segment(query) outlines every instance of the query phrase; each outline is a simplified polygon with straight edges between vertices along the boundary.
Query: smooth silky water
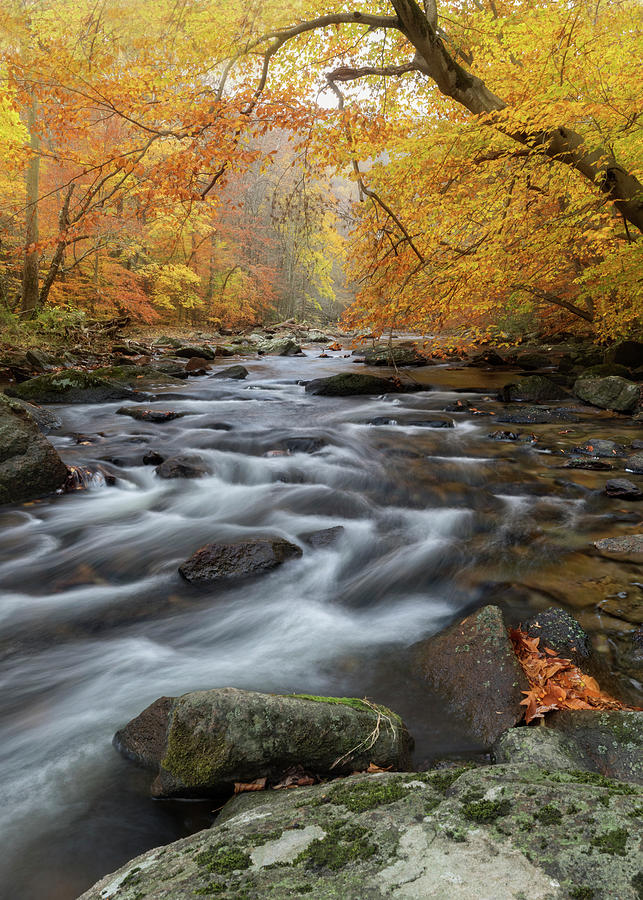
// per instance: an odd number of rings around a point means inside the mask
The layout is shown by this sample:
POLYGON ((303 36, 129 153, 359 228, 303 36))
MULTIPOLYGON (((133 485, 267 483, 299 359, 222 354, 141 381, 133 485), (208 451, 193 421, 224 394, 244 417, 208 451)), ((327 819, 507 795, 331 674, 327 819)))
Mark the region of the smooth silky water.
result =
MULTIPOLYGON (((298 381, 349 370, 366 371, 352 359, 306 357, 247 360, 248 380, 190 379, 153 405, 190 414, 164 424, 143 423, 115 413, 121 403, 53 407, 63 426, 49 436, 67 463, 117 477, 112 487, 95 475, 88 489, 0 511, 1 669, 0 819, 3 837, 0 896, 13 900, 71 900, 101 876, 142 851, 210 824, 213 804, 151 801, 148 774, 121 759, 110 744, 114 731, 159 696, 227 685, 264 691, 368 696, 402 713, 416 739, 416 764, 425 766, 440 756, 474 754, 480 751, 414 677, 408 666, 412 645, 483 601, 500 602, 515 621, 530 605, 489 587, 550 561, 551 549, 581 516, 598 516, 580 493, 557 487, 558 496, 536 496, 528 489, 548 461, 529 444, 497 443, 486 437, 496 426, 490 418, 445 412, 457 425, 452 430, 410 426, 460 397, 493 407, 483 396, 508 380, 508 376, 437 366, 415 373, 431 390, 384 397, 325 398, 307 395, 298 381), (177 565, 206 542, 274 535, 297 541, 303 533, 338 525, 345 530, 334 546, 313 550, 266 576, 234 587, 195 588, 180 580, 177 565), (198 454, 212 474, 199 479, 161 480, 141 459, 151 448, 165 455, 198 454), (327 441, 319 452, 265 456, 293 436, 313 436, 327 441), (398 424, 369 426, 375 417, 387 417, 398 424), (92 440, 77 444, 76 432, 92 440)), ((545 467, 549 485, 561 474, 545 467)))

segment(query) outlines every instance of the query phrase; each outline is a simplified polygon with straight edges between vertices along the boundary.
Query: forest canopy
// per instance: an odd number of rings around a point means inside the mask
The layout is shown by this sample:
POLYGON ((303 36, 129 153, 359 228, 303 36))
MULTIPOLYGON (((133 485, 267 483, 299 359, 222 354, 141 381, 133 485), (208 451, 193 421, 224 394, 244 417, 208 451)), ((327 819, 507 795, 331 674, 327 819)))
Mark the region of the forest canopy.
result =
POLYGON ((5 319, 124 313, 143 320, 233 326, 286 316, 334 319, 344 310, 348 325, 380 333, 392 327, 425 331, 466 329, 467 339, 533 328, 587 330, 604 340, 641 329, 643 197, 641 5, 635 0, 487 0, 342 2, 207 0, 6 0, 0 12, 0 313, 5 319))

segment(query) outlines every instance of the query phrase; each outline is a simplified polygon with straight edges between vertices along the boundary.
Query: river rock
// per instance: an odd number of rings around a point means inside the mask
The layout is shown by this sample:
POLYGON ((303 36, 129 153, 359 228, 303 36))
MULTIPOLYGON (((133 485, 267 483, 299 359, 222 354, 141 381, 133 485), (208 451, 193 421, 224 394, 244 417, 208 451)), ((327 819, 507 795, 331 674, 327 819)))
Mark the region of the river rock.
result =
POLYGON ((195 895, 216 895, 228 900, 241 898, 340 898, 344 900, 587 900, 636 900, 640 878, 640 845, 635 822, 642 795, 637 786, 622 782, 584 780, 585 773, 550 771, 537 766, 505 765, 399 774, 356 775, 336 782, 288 791, 267 791, 241 795, 229 801, 213 827, 166 846, 150 850, 96 884, 79 900, 101 900, 113 896, 194 900, 195 895))
POLYGON ((343 526, 332 526, 332 527, 305 533, 299 537, 302 541, 315 549, 323 548, 335 544, 339 539, 345 530, 343 526))
POLYGON ((515 355, 515 364, 520 368, 527 371, 545 368, 552 366, 552 358, 551 353, 533 350, 520 350, 515 355))
POLYGON ((390 379, 364 374, 349 373, 315 379, 306 384, 305 391, 314 395, 327 396, 341 396, 364 395, 392 393, 398 393, 426 389, 414 383, 403 384, 397 380, 390 379))
POLYGON ((306 453, 311 454, 317 452, 325 447, 327 442, 324 438, 313 436, 294 436, 285 439, 279 443, 280 449, 284 449, 289 453, 306 453))
POLYGON ((547 377, 538 375, 532 375, 521 378, 517 382, 506 385, 502 390, 500 399, 506 402, 517 401, 523 401, 538 403, 568 399, 571 393, 547 377))
POLYGON ((547 647, 555 651, 558 655, 572 660, 576 665, 581 666, 588 660, 591 654, 591 646, 589 637, 576 620, 567 612, 563 609, 552 607, 526 620, 521 626, 531 638, 540 637, 540 648, 547 647))
POLYGON ((363 357, 363 361, 366 365, 379 366, 409 367, 424 366, 433 363, 422 354, 414 347, 385 346, 366 350, 355 355, 363 357))
POLYGON ((602 471, 613 470, 613 464, 597 458, 585 457, 573 457, 563 466, 566 468, 602 471))
POLYGON ((227 378, 239 380, 245 379, 249 374, 247 369, 241 365, 234 365, 218 371, 210 376, 214 378, 227 378))
POLYGON ((455 428, 455 423, 452 419, 445 417, 441 418, 435 418, 424 420, 413 420, 401 423, 408 427, 431 428, 455 428))
POLYGON ((6 394, 34 403, 80 403, 107 402, 135 397, 135 393, 129 389, 106 380, 92 373, 73 369, 68 369, 57 373, 41 375, 7 389, 6 394))
POLYGON ((643 562, 643 533, 617 537, 604 538, 594 542, 595 547, 601 556, 639 563, 643 562))
POLYGON ((619 458, 626 456, 625 447, 621 444, 613 441, 596 438, 591 438, 582 444, 573 448, 569 453, 599 458, 619 458))
POLYGON ((629 456, 628 457, 625 463, 625 467, 627 471, 637 474, 643 474, 643 453, 636 453, 629 456))
POLYGON ((186 364, 184 360, 180 360, 170 357, 163 358, 154 360, 153 365, 154 369, 175 378, 184 379, 187 377, 186 368, 186 364))
POLYGON ((193 356, 188 359, 184 371, 192 375, 200 375, 205 374, 207 369, 212 365, 212 361, 201 357, 193 356))
POLYGON ((50 442, 42 435, 36 422, 21 404, 0 394, 0 504, 28 501, 53 492, 63 487, 69 471, 50 442))
POLYGON ((625 340, 615 344, 606 351, 604 359, 608 363, 613 363, 625 366, 631 369, 635 369, 643 366, 643 342, 635 340, 625 340))
POLYGON ((315 776, 332 777, 367 768, 371 761, 382 767, 402 768, 409 765, 412 741, 402 720, 387 708, 355 699, 314 697, 306 695, 279 695, 225 688, 192 692, 176 698, 161 697, 115 735, 114 742, 120 751, 157 774, 151 790, 156 797, 214 797, 231 793, 236 782, 248 783, 262 777, 278 782, 291 767, 298 766, 315 776))
POLYGON ((599 377, 618 376, 626 379, 630 379, 631 373, 627 367, 611 363, 603 363, 598 365, 592 366, 581 371, 578 375, 578 379, 583 379, 599 377))
POLYGON ((464 722, 471 737, 484 745, 490 745, 507 729, 523 719, 524 709, 520 704, 528 685, 505 628, 501 610, 495 606, 485 606, 440 634, 424 641, 418 646, 416 654, 416 667, 432 689, 438 693, 464 722))
POLYGON ((578 416, 571 410, 564 408, 555 409, 532 407, 525 407, 521 408, 517 407, 509 407, 497 414, 495 421, 504 424, 551 424, 559 422, 574 423, 580 421, 578 416))
POLYGON ((592 405, 601 408, 625 413, 634 411, 639 403, 640 390, 638 384, 618 376, 609 376, 602 378, 591 377, 587 378, 579 378, 574 385, 574 392, 579 398, 592 405))
POLYGON ((52 355, 42 350, 34 348, 30 348, 25 353, 26 359, 35 371, 40 372, 45 372, 53 369, 60 363, 52 355))
POLYGON ((207 469, 200 457, 178 455, 165 460, 159 464, 155 470, 157 476, 164 479, 185 478, 199 478, 209 474, 207 469))
POLYGON ((174 355, 183 358, 189 358, 196 357, 207 360, 215 360, 215 351, 206 345, 183 344, 174 350, 174 355))
POLYGON ((266 573, 291 559, 302 556, 301 548, 283 539, 256 539, 226 543, 214 543, 208 544, 198 550, 179 567, 179 572, 184 579, 192 583, 207 584, 224 580, 235 580, 252 577, 266 573))
POLYGON ((632 501, 637 501, 643 499, 643 492, 633 482, 623 478, 609 479, 605 485, 604 492, 608 497, 622 499, 632 501))
POLYGON ((116 412, 121 415, 126 415, 139 421, 147 421, 155 423, 164 423, 188 415, 187 412, 164 410, 153 407, 128 407, 124 406, 119 408, 116 412))
POLYGON ((257 351, 261 354, 287 356, 292 356, 301 353, 301 347, 296 341, 291 338, 285 337, 280 338, 266 339, 260 340, 257 344, 257 351))
POLYGON ((479 353, 465 364, 469 367, 477 367, 481 368, 488 367, 497 367, 506 365, 506 360, 495 351, 490 349, 479 353))
MULTIPOLYGON (((502 736, 494 747, 494 756, 497 762, 505 762, 544 766, 549 769, 580 770, 623 781, 643 784, 643 716, 640 712, 625 710, 562 710, 547 714, 542 727, 512 728, 502 736)), ((603 779, 589 776, 586 782, 600 784, 603 779)))

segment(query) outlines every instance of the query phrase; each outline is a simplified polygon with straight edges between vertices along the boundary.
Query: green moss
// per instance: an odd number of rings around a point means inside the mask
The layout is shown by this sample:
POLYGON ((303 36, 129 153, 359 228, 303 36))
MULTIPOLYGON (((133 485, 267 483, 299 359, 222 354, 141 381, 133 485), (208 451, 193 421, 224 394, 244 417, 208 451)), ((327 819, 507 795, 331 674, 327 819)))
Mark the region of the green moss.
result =
POLYGON ((360 711, 375 713, 380 713, 390 718, 396 723, 402 722, 400 717, 390 709, 384 706, 375 704, 370 704, 358 698, 332 697, 319 696, 306 694, 289 694, 283 695, 291 698, 338 705, 347 706, 360 711))
POLYGON ((427 815, 433 812, 443 801, 439 798, 431 798, 426 801, 424 805, 424 811, 427 815))
POLYGON ((364 781, 349 785, 342 785, 334 789, 329 795, 329 802, 341 804, 353 812, 361 812, 394 802, 409 795, 402 778, 394 778, 386 781, 375 779, 364 781))
POLYGON ((632 886, 637 893, 639 900, 643 900, 643 871, 639 871, 631 880, 632 886))
POLYGON ((622 828, 616 828, 595 837, 592 841, 592 845, 596 847, 601 852, 606 853, 611 855, 626 856, 627 854, 626 846, 628 833, 626 829, 622 828))
POLYGON ((293 860, 295 865, 301 863, 310 868, 328 869, 337 871, 350 863, 368 859, 377 851, 377 847, 368 840, 368 830, 358 825, 351 825, 333 824, 328 829, 325 837, 314 841, 293 860))
POLYGON ((509 814, 511 807, 509 800, 501 800, 495 801, 484 800, 465 804, 463 808, 463 815, 470 821, 481 823, 489 823, 494 821, 498 818, 509 814))
POLYGON ((544 825, 558 825, 562 820, 562 813, 554 804, 547 804, 540 809, 536 814, 536 818, 544 825))
POLYGON ((222 893, 225 889, 225 885, 220 882, 212 882, 207 885, 203 887, 196 889, 193 893, 196 895, 202 895, 209 896, 218 894, 222 893))
POLYGON ((627 783, 615 781, 595 772, 579 771, 578 770, 549 774, 549 780, 558 783, 574 783, 585 784, 608 789, 614 794, 631 795, 638 794, 641 790, 633 785, 627 783))
POLYGON ((249 855, 243 851, 237 848, 231 848, 225 845, 217 845, 201 852, 195 857, 197 864, 211 872, 223 875, 238 870, 242 870, 248 868, 251 863, 251 859, 249 855))
POLYGON ((140 871, 141 873, 141 867, 136 867, 131 870, 119 884, 119 889, 125 887, 132 886, 140 882, 141 878, 140 871))
POLYGON ((584 885, 573 887, 569 892, 570 900, 591 900, 594 896, 594 891, 591 887, 584 885))
POLYGON ((439 770, 434 772, 418 773, 418 779, 423 780, 441 793, 446 794, 449 789, 460 777, 463 774, 471 768, 470 766, 463 766, 450 769, 439 770))
POLYGON ((183 724, 175 718, 170 725, 166 753, 160 767, 182 782, 187 787, 207 784, 213 780, 213 770, 225 759, 226 747, 224 737, 216 739, 214 735, 205 735, 183 724))

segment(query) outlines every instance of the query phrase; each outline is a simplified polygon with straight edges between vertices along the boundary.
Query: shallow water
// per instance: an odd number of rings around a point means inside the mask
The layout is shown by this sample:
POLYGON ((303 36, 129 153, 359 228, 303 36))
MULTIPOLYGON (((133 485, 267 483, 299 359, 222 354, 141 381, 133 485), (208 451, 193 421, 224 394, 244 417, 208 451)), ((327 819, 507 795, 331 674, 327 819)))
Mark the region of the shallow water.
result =
MULTIPOLYGON (((308 396, 298 381, 363 366, 342 358, 306 358, 269 358, 246 362, 251 377, 241 382, 194 378, 153 405, 190 413, 164 424, 141 423, 116 413, 118 403, 55 408, 64 425, 50 436, 66 462, 116 476, 116 485, 106 486, 99 477, 88 490, 0 511, 1 668, 0 823, 4 837, 0 879, 1 895, 22 900, 72 900, 99 877, 145 849, 203 827, 210 819, 207 804, 152 802, 148 794, 149 776, 121 759, 110 745, 114 731, 158 696, 226 685, 262 690, 370 696, 402 713, 416 738, 416 761, 420 766, 441 755, 477 752, 457 724, 408 672, 409 648, 480 602, 501 602, 512 621, 559 598, 513 588, 551 565, 553 554, 585 547, 594 535, 628 533, 631 524, 604 520, 615 508, 596 491, 610 474, 562 470, 557 456, 538 452, 543 444, 492 442, 487 435, 496 428, 492 418, 445 413, 457 423, 454 429, 423 428, 404 423, 421 420, 457 399, 468 398, 491 411, 499 407, 489 397, 512 376, 435 366, 413 374, 431 390, 376 398, 325 398, 308 396), (312 550, 261 579, 232 588, 195 588, 180 580, 176 566, 205 542, 273 534, 297 542, 303 533, 337 524, 346 529, 335 546, 312 550), (201 479, 160 480, 141 458, 151 448, 165 455, 198 454, 211 474, 201 479), (264 456, 292 436, 314 436, 327 442, 317 453, 264 456), (374 417, 387 417, 398 424, 369 426, 374 417), (77 432, 89 436, 92 443, 76 443, 77 432)), ((520 427, 560 446, 584 439, 600 424, 600 436, 634 438, 626 423, 590 414, 578 425, 520 427)), ((586 627, 600 628, 594 608, 586 615, 586 627)))

